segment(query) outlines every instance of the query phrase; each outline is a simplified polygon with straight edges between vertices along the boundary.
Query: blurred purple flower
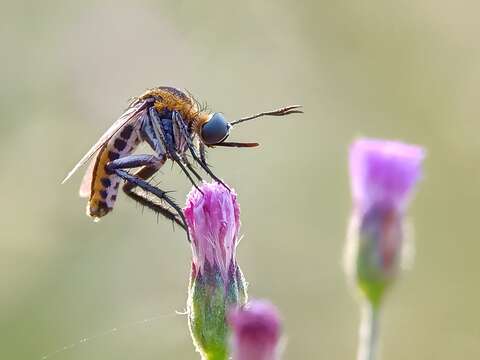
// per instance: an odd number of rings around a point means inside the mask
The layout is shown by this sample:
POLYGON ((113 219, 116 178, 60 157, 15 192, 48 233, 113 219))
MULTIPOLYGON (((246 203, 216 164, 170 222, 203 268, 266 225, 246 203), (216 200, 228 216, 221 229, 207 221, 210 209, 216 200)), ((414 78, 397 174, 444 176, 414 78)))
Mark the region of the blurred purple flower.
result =
POLYGON ((352 193, 355 205, 362 212, 366 212, 373 206, 388 207, 403 211, 408 202, 412 189, 421 176, 421 165, 425 155, 424 149, 418 146, 405 144, 400 142, 369 139, 359 139, 353 143, 350 149, 350 174, 352 193))
POLYGON ((228 317, 229 324, 232 329, 232 339, 231 343, 233 360, 275 360, 279 358, 279 342, 281 335, 281 325, 280 316, 277 309, 270 302, 263 300, 252 300, 243 307, 238 307, 231 310, 228 317))
POLYGON ((381 300, 385 290, 392 282, 397 275, 403 246, 405 241, 404 220, 404 215, 415 186, 421 176, 421 167, 425 154, 424 149, 418 146, 391 141, 367 139, 361 139, 354 142, 350 149, 349 166, 354 207, 351 222, 348 242, 346 263, 348 272, 354 277, 359 287, 371 303, 378 304, 381 300))
POLYGON ((239 241, 240 217, 240 211, 235 191, 226 189, 223 185, 215 183, 204 183, 200 186, 201 192, 194 187, 187 197, 187 204, 184 210, 185 217, 192 242, 192 267, 187 306, 190 330, 194 344, 204 359, 214 360, 227 359, 228 355, 228 327, 226 323, 226 312, 233 306, 243 305, 246 301, 246 285, 245 280, 236 260, 236 247, 239 241))

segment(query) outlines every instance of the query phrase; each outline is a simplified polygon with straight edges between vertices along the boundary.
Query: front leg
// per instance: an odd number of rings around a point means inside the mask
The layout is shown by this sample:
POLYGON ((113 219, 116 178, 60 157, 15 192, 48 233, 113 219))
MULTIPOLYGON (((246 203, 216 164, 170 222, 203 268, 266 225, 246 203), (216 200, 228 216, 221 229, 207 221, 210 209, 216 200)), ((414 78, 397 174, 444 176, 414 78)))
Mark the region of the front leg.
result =
POLYGON ((202 177, 198 174, 196 170, 192 165, 188 158, 187 158, 186 154, 183 154, 182 156, 182 160, 186 165, 189 170, 194 174, 198 181, 203 181, 202 177))
POLYGON ((206 172, 217 182, 223 185, 226 189, 230 191, 230 188, 212 172, 205 161, 200 159, 199 158, 196 153, 196 149, 188 132, 181 116, 178 112, 174 111, 172 117, 173 120, 181 130, 182 134, 186 140, 188 147, 192 157, 202 168, 206 172))
POLYGON ((200 157, 201 161, 205 164, 207 164, 206 157, 206 146, 201 141, 199 147, 200 157))
MULTIPOLYGON (((190 181, 194 187, 202 193, 198 186, 185 167, 182 161, 178 155, 176 150, 172 132, 165 128, 158 112, 154 108, 150 108, 149 112, 150 118, 150 122, 146 123, 146 127, 150 126, 155 136, 163 145, 168 155, 174 162, 178 164, 181 169, 190 181)), ((155 142, 154 138, 150 141, 155 142)), ((198 174, 194 174, 198 177, 198 174)), ((167 120, 171 122, 171 120, 167 120)))

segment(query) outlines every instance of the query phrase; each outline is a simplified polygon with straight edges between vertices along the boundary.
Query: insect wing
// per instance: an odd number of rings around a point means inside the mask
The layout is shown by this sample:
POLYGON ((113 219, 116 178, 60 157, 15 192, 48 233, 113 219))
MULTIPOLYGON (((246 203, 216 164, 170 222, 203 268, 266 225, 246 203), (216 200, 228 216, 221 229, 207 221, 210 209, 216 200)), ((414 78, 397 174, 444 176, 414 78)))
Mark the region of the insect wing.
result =
POLYGON ((84 164, 107 142, 122 128, 128 123, 135 123, 140 117, 142 113, 149 101, 145 100, 141 100, 133 103, 115 122, 90 149, 66 176, 62 183, 64 183, 84 164))
POLYGON ((82 180, 79 190, 79 196, 83 198, 89 198, 91 193, 91 185, 95 166, 97 159, 98 153, 97 151, 97 155, 93 157, 82 180))

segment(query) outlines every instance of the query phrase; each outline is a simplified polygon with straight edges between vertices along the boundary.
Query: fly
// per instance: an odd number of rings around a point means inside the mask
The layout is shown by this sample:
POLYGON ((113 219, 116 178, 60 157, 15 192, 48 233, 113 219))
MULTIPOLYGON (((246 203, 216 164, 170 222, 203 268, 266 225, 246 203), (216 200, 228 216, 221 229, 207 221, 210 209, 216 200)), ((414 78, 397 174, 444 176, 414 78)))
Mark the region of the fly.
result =
POLYGON ((80 167, 90 160, 90 164, 82 181, 79 192, 80 196, 88 198, 87 214, 96 221, 110 212, 115 204, 120 183, 124 182, 123 191, 134 200, 173 221, 186 230, 186 225, 182 210, 166 192, 150 184, 148 180, 170 159, 177 164, 195 187, 202 178, 197 172, 188 158, 187 154, 214 180, 226 186, 211 170, 206 161, 206 149, 218 146, 231 147, 256 147, 259 143, 230 142, 226 141, 232 127, 240 123, 263 116, 282 116, 302 112, 299 105, 288 106, 280 109, 261 113, 230 122, 226 120, 222 113, 216 112, 212 113, 201 107, 192 96, 172 87, 157 87, 147 91, 142 95, 132 100, 126 110, 89 150, 68 174, 62 183, 66 182, 80 167), (146 142, 152 149, 154 154, 132 154, 141 142, 146 142), (153 201, 148 195, 159 198, 160 202, 153 201), (130 174, 129 169, 138 169, 130 174), (142 193, 135 191, 142 188, 142 193))

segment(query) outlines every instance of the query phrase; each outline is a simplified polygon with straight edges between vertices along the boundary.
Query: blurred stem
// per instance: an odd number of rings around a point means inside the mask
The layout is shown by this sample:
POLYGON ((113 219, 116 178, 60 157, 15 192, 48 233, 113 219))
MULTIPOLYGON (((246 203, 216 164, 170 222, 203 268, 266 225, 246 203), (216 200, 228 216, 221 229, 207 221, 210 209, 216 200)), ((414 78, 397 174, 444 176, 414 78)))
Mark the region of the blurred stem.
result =
POLYGON ((379 305, 375 305, 368 301, 366 301, 363 306, 362 311, 359 335, 359 343, 357 360, 376 360, 377 358, 379 335, 379 305))

